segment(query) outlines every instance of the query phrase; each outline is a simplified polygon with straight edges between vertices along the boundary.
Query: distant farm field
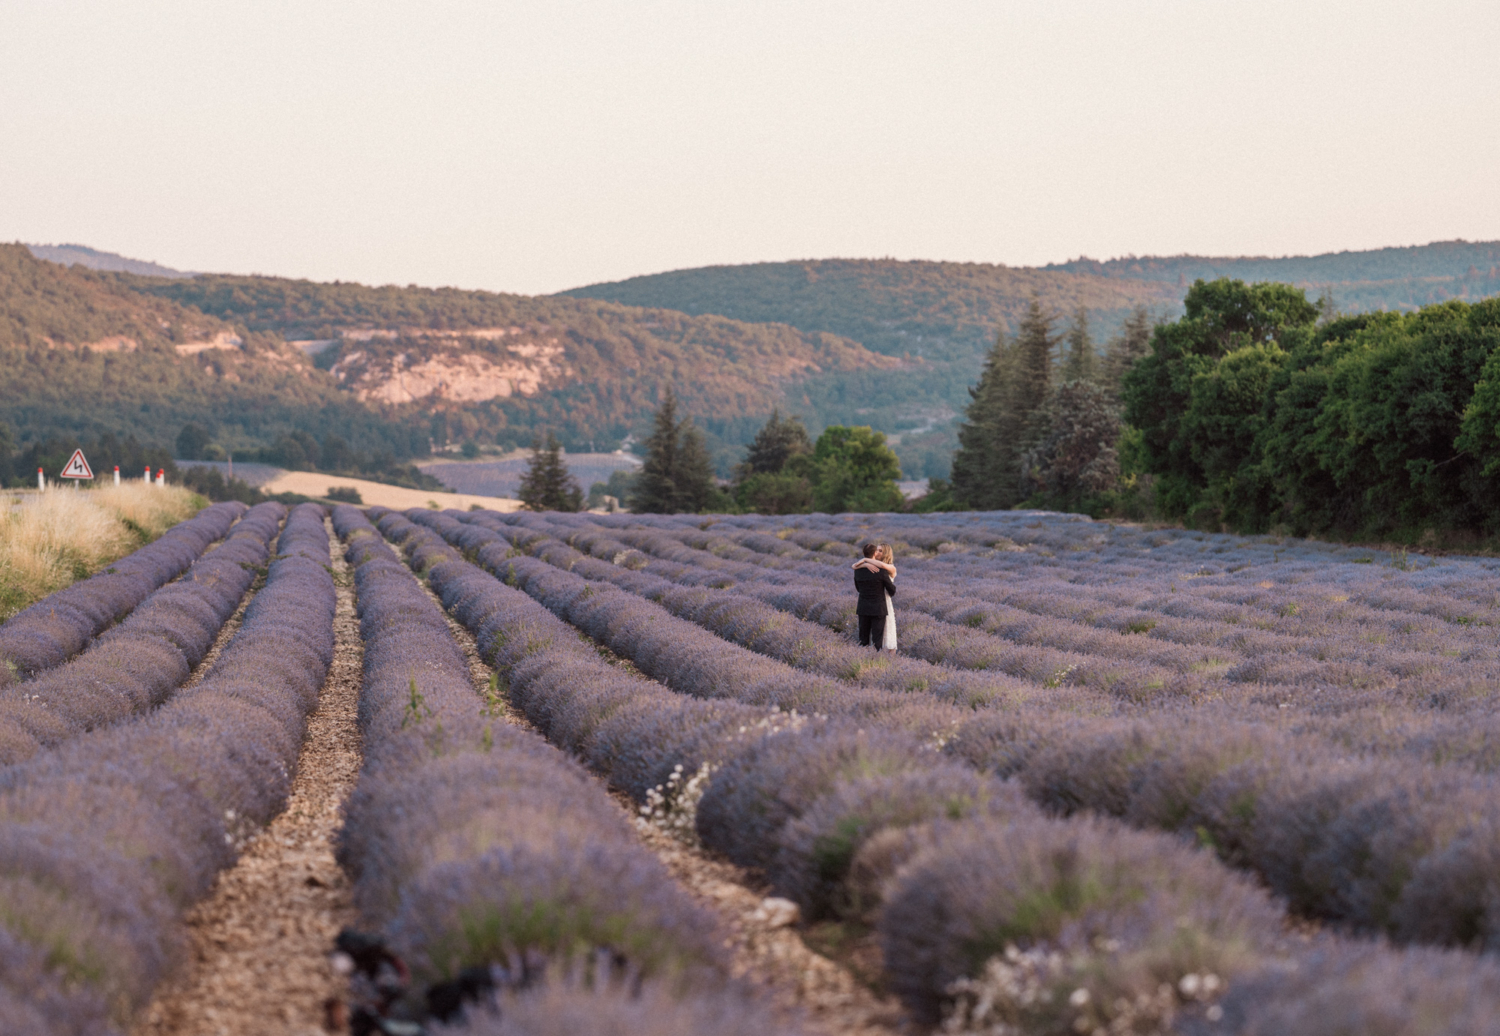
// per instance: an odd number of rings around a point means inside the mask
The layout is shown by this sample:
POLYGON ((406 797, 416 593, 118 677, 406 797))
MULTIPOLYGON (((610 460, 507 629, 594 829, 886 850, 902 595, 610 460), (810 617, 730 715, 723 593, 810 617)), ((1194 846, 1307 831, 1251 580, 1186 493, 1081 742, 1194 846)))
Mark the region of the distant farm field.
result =
POLYGON ((1500 858, 1500 560, 1115 525, 1043 512, 765 517, 561 513, 216 504, 104 570, 0 624, 0 843, 27 847, 0 856, 0 1015, 10 1033, 262 1032, 268 1015, 310 1030, 430 1033, 1081 1033, 1486 1033, 1500 1013, 1495 861, 1500 858), (867 541, 893 548, 898 651, 858 646, 852 564, 867 541))

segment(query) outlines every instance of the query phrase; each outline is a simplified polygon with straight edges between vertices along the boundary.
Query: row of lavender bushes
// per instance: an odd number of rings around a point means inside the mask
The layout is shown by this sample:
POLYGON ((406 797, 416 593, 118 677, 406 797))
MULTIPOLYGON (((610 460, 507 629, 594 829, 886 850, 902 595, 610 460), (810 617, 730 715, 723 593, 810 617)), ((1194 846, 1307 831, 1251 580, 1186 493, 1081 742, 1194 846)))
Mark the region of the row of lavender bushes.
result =
POLYGON ((0 765, 13 765, 80 733, 101 728, 160 705, 203 659, 267 560, 270 542, 277 532, 286 509, 272 502, 249 509, 219 546, 198 558, 181 578, 158 589, 80 655, 0 694, 0 765))
MULTIPOLYGON (((1278 942, 1279 911, 1248 883, 1172 839, 1141 834, 1109 823, 1049 821, 1008 784, 952 762, 902 728, 845 716, 799 717, 729 701, 692 699, 609 665, 573 629, 526 596, 459 558, 441 539, 394 514, 380 520, 508 679, 510 698, 542 731, 641 802, 676 786, 680 798, 654 812, 682 811, 683 772, 703 778, 692 830, 706 845, 747 866, 763 868, 777 892, 796 898, 810 917, 865 917, 886 900, 880 922, 889 982, 921 1021, 936 1021, 960 981, 1013 943, 1043 945, 1068 959, 1039 980, 1052 1001, 1010 1004, 1032 1028, 1163 1021, 1211 990, 1178 988, 1186 975, 1232 976, 1260 963, 1278 942), (1014 847, 1015 867, 994 866, 995 845, 1014 847), (959 886, 973 893, 959 905, 951 900, 959 886), (1149 1005, 1135 1002, 1143 989, 1153 994, 1149 1005), (1171 996, 1156 993, 1167 980, 1171 996)), ((411 517, 461 537, 452 519, 413 511, 411 517)), ((604 592, 627 606, 652 607, 622 594, 604 592)), ((738 649, 725 645, 723 665, 734 666, 738 649)))
POLYGON ((348 807, 337 856, 352 878, 362 926, 376 932, 410 976, 410 985, 391 991, 362 1024, 428 1025, 433 1031, 630 1033, 710 1031, 750 1035, 789 1032, 731 980, 717 922, 676 886, 663 866, 637 843, 627 818, 587 773, 540 737, 505 720, 499 697, 486 701, 473 686, 469 665, 440 611, 356 508, 339 507, 334 518, 353 565, 366 656, 359 716, 364 737, 364 766, 348 807))
POLYGON ((223 537, 247 506, 241 503, 227 502, 208 506, 196 516, 174 526, 155 541, 112 563, 102 572, 39 600, 0 625, 0 689, 62 663, 85 648, 95 636, 129 613, 153 591, 182 574, 213 542, 223 537))
MULTIPOLYGON (((1242 1031, 1262 1031, 1267 1019, 1300 1019, 1287 1032, 1339 1032, 1339 1013, 1358 1004, 1358 1017, 1382 1017, 1395 1032, 1472 1031, 1482 1012, 1445 1006, 1440 991, 1462 984, 1493 991, 1495 968, 1467 954, 1415 949, 1398 954, 1333 939, 1298 957, 1298 967, 1322 976, 1313 996, 1303 981, 1287 996, 1287 964, 1266 957, 1276 939, 1236 894, 1244 885, 1174 840, 1137 833, 1104 822, 1058 823, 1021 804, 1015 790, 935 757, 899 731, 818 719, 772 738, 759 736, 782 726, 730 703, 681 700, 672 708, 647 681, 628 680, 573 643, 567 627, 523 597, 505 589, 389 517, 382 523, 408 543, 417 564, 510 676, 511 695, 543 730, 637 797, 677 767, 717 766, 699 808, 697 828, 707 843, 745 864, 764 867, 779 889, 799 899, 811 914, 865 914, 884 899, 880 922, 893 984, 918 1014, 929 1018, 953 996, 975 1026, 1024 1020, 1047 1031, 1082 1021, 1152 1025, 1184 999, 1212 998, 1216 991, 1188 950, 1227 912, 1253 934, 1214 931, 1215 977, 1260 964, 1264 973, 1246 978, 1218 1009, 1242 1031), (1019 1008, 1027 991, 1061 991, 1050 1018, 1019 1008), (1182 928, 1151 930, 1164 916, 1185 919, 1182 928), (1166 995, 1159 981, 1175 965, 1179 978, 1166 995), (953 825, 956 814, 984 819, 953 825), (1014 1018, 974 1013, 1020 1011, 1014 1018), (1393 972, 1407 978, 1388 987, 1393 972)), ((411 517, 439 529, 512 576, 527 559, 505 558, 465 534, 452 517, 414 512, 411 517)), ((736 651, 724 644, 726 667, 736 662, 736 651)))
MULTIPOLYGON (((907 537, 944 552, 917 560, 902 583, 903 610, 926 611, 953 624, 1006 633, 1004 639, 1114 658, 1152 657, 1184 679, 1183 664, 1208 671, 1191 679, 1208 686, 1275 683, 1382 687, 1420 676, 1425 685, 1496 675, 1500 651, 1483 629, 1496 621, 1496 571, 1485 559, 1423 559, 1398 570, 1365 552, 1297 542, 1275 545, 1226 537, 1134 535, 1094 523, 1028 522, 1029 529, 1001 514, 982 518, 1026 542, 1023 546, 996 532, 966 534, 987 546, 965 546, 944 538, 964 536, 954 528, 916 528, 902 516, 879 516, 878 523, 836 530, 841 540, 784 527, 774 536, 736 528, 750 518, 719 521, 706 530, 657 516, 591 516, 646 549, 702 567, 722 566, 721 578, 752 580, 758 576, 774 583, 826 585, 830 566, 845 566, 858 540, 907 537), (1127 640, 1102 634, 1141 633, 1127 640)), ((844 599, 786 603, 786 607, 825 611, 830 624, 843 627, 844 599)), ((960 653, 982 664, 985 640, 960 653)), ((554 516, 565 529, 582 526, 572 516, 554 516)))
MULTIPOLYGON (((1500 799, 1494 777, 1461 767, 1433 768, 1411 758, 1364 759, 1306 731, 1291 732, 1200 710, 1144 720, 1094 720, 1083 724, 1071 715, 985 715, 958 727, 947 752, 992 773, 1018 776, 1032 798, 1062 816, 1086 810, 1123 818, 1135 825, 1181 832, 1209 844, 1230 862, 1254 869, 1300 913, 1408 941, 1486 948, 1500 947, 1500 915, 1486 909, 1487 879, 1500 855, 1500 799)), ((615 579, 597 563, 536 532, 511 537, 551 563, 661 597, 670 597, 643 572, 615 579)), ((692 612, 700 623, 732 640, 747 618, 766 620, 724 592, 719 608, 708 598, 692 612)), ((1455 719, 1443 740, 1457 750, 1476 743, 1473 724, 1455 719)), ((1429 726, 1407 743, 1415 755, 1434 754, 1436 732, 1429 726)), ((611 551, 618 542, 590 536, 590 545, 611 551)), ((527 516, 525 524, 535 530, 543 518, 527 516)))
POLYGON ((303 504, 289 515, 264 585, 246 609, 243 623, 203 681, 145 716, 79 737, 6 771, 0 783, 0 1030, 10 1036, 98 1036, 121 1031, 186 948, 180 916, 209 890, 218 871, 232 863, 242 843, 284 807, 299 754, 306 716, 314 706, 332 655, 334 594, 322 508, 303 504))
MULTIPOLYGON (((1457 621, 1471 616, 1441 619, 1411 609, 1415 602, 1446 615, 1459 609, 1451 592, 1460 581, 1465 586, 1463 607, 1472 612, 1500 594, 1500 578, 1446 580, 1450 603, 1432 605, 1425 593, 1415 598, 1380 585, 1356 604, 1349 593, 1322 593, 1345 583, 1330 580, 1321 567, 1273 561, 1271 571, 1297 567, 1320 583, 1292 583, 1301 600, 1278 604, 1276 622, 1288 621, 1287 615, 1316 624, 1345 620, 1354 624, 1337 639, 1352 643, 1381 641, 1418 621, 1441 630, 1411 635, 1429 638, 1421 654, 1414 647, 1386 653, 1405 675, 1389 686, 1338 686, 1316 680, 1316 674, 1294 684, 1221 680, 1194 697, 1161 694, 1146 702, 1052 695, 1059 707, 1095 712, 1186 707, 1211 724, 1250 720, 1294 732, 1312 729, 1332 746, 1367 754, 1400 755, 1446 764, 1463 763, 1485 772, 1500 769, 1500 720, 1492 682, 1466 676, 1458 680, 1424 671, 1436 659, 1457 658, 1461 667, 1496 650, 1485 626, 1457 621)), ((954 603, 949 620, 979 624, 993 607, 975 599, 987 593, 1009 598, 1047 614, 1018 613, 1021 617, 997 632, 1010 639, 1065 643, 1081 629, 1091 638, 1105 637, 1103 651, 1127 653, 1153 638, 1129 635, 1131 622, 1117 629, 1090 628, 1089 588, 1068 583, 1065 589, 1038 591, 1030 577, 996 579, 974 574, 993 567, 994 559, 951 553, 916 562, 903 582, 902 609, 923 601, 923 581, 940 584, 941 594, 954 603), (957 557, 959 570, 928 571, 957 557)), ((749 589, 741 580, 765 577, 775 588, 761 596, 781 595, 787 572, 769 571, 722 559, 747 553, 713 533, 694 526, 673 530, 664 548, 680 561, 651 561, 645 569, 688 584, 734 585, 739 592, 749 589), (702 550, 683 548, 675 540, 696 542, 702 550)), ((1309 638, 1243 629, 1244 613, 1270 595, 1261 569, 1234 564, 1254 584, 1248 588, 1208 588, 1210 596, 1232 596, 1237 610, 1222 616, 1218 633, 1240 645, 1253 638, 1274 642, 1282 655, 1329 657, 1322 642, 1309 646, 1309 638)), ((809 607, 833 616, 836 628, 847 629, 852 608, 847 595, 831 593, 826 576, 805 591, 809 607)), ((617 542, 601 536, 598 527, 578 524, 575 516, 551 516, 572 543, 607 553, 617 542)), ((1155 616, 1134 625, 1153 628, 1176 620, 1147 608, 1157 600, 1134 601, 1127 579, 1124 587, 1109 585, 1115 604, 1128 601, 1141 606, 1133 614, 1155 616)), ((740 533, 733 538, 769 555, 801 550, 782 539, 760 533, 740 533)), ((823 560, 842 568, 848 562, 848 544, 836 543, 840 556, 823 560)), ((1388 570, 1373 582, 1394 578, 1407 582, 1412 574, 1388 570)), ((1078 579, 1093 567, 1082 564, 1068 569, 1068 579, 1078 579)), ((1206 667, 1222 659, 1206 655, 1195 663, 1206 667)), ((1366 566, 1343 563, 1343 569, 1368 573, 1366 566)), ((1486 559, 1465 559, 1463 564, 1472 569, 1486 559)), ((543 518, 524 516, 529 529, 543 518)), ((664 538, 648 532, 653 548, 664 538)), ((902 615, 903 631, 912 624, 902 615)), ((1211 649, 1223 654, 1222 642, 1211 649)), ((1441 567, 1460 567, 1446 560, 1441 567)))
POLYGON ((572 546, 555 537, 565 531, 530 517, 525 526, 489 525, 519 548, 555 566, 588 579, 612 583, 661 605, 673 614, 710 629, 715 635, 751 650, 821 676, 894 691, 925 690, 944 700, 970 705, 1000 700, 1014 700, 1033 691, 1021 680, 1000 672, 975 673, 905 655, 876 654, 861 648, 845 634, 785 613, 754 597, 721 588, 707 589, 723 579, 721 573, 700 570, 702 578, 685 587, 670 579, 651 571, 643 571, 611 560, 630 550, 623 542, 603 534, 576 537, 572 546), (588 555, 574 547, 589 549, 588 555))
MULTIPOLYGON (((1490 604, 1472 591, 1461 604, 1450 597, 1440 629, 1412 633, 1413 621, 1433 618, 1426 592, 1414 599, 1377 584, 1396 573, 1347 563, 1342 568, 1365 577, 1354 585, 1328 582, 1321 572, 1301 572, 1294 596, 1267 588, 1264 574, 1287 580, 1292 563, 1256 567, 1247 561, 1225 565, 1238 571, 1231 586, 1213 578, 1202 562, 1173 577, 1170 559, 1152 562, 1157 579, 1143 580, 1128 570, 1120 582, 1101 580, 1102 564, 1074 560, 1093 552, 1075 547, 1059 558, 1006 550, 981 560, 968 551, 953 551, 905 566, 899 610, 904 653, 965 668, 998 669, 1041 682, 1097 687, 1138 699, 1209 693, 1245 696, 1279 688, 1294 695, 1313 683, 1350 688, 1419 685, 1431 693, 1437 679, 1460 686, 1500 673, 1500 652, 1482 630, 1490 604)), ((803 549, 770 535, 689 529, 612 529, 619 541, 597 543, 599 530, 566 521, 553 533, 597 555, 627 544, 653 555, 647 570, 679 582, 736 587, 782 610, 844 632, 853 627, 850 595, 828 592, 855 550, 838 542, 839 556, 803 549)))

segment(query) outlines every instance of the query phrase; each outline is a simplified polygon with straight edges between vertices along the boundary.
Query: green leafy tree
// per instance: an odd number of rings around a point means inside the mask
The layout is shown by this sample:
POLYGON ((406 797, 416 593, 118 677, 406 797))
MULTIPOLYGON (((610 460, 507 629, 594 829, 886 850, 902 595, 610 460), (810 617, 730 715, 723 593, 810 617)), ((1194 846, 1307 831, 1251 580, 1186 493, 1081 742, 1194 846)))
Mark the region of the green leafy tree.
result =
POLYGON ((1500 348, 1500 299, 1473 305, 1450 301, 1407 314, 1374 314, 1358 320, 1336 320, 1318 331, 1315 365, 1293 373, 1273 402, 1279 420, 1266 435, 1263 453, 1290 508, 1295 529, 1337 528, 1353 531, 1406 534, 1425 529, 1495 529, 1498 503, 1492 466, 1494 444, 1484 433, 1493 391, 1486 377, 1500 348), (1312 421, 1296 421, 1288 409, 1298 402, 1315 407, 1312 421), (1282 455, 1292 444, 1289 433, 1303 435, 1292 465, 1282 455), (1296 477, 1309 461, 1313 469, 1311 486, 1296 477))
POLYGON ((935 477, 929 479, 927 493, 913 501, 912 510, 918 513, 927 513, 951 511, 959 509, 953 500, 951 483, 944 479, 935 477))
POLYGON ((884 435, 867 427, 829 426, 820 436, 810 457, 797 458, 788 465, 791 471, 807 471, 812 488, 812 505, 815 510, 828 513, 896 511, 902 507, 904 500, 896 483, 901 473, 899 459, 886 443, 884 435))
POLYGON ((756 473, 747 477, 736 487, 736 498, 740 507, 757 513, 778 515, 806 513, 812 509, 814 497, 812 483, 807 475, 798 471, 787 471, 756 473))
POLYGON ((1190 456, 1202 471, 1210 510, 1216 510, 1218 519, 1242 528, 1264 531, 1276 506, 1274 489, 1267 469, 1260 462, 1263 439, 1269 420, 1271 387, 1289 355, 1276 342, 1247 345, 1225 355, 1209 370, 1196 374, 1191 381, 1188 408, 1181 421, 1181 434, 1188 440, 1190 456))
POLYGON ((544 443, 540 438, 534 440, 529 465, 520 482, 518 497, 528 509, 535 511, 558 511, 575 512, 581 510, 583 503, 583 493, 576 480, 571 474, 562 458, 561 444, 554 434, 549 432, 544 443))
POLYGON ((1223 356, 1249 346, 1275 344, 1289 334, 1306 333, 1317 318, 1317 311, 1301 290, 1286 284, 1265 283, 1250 285, 1238 280, 1221 279, 1212 282, 1196 281, 1184 299, 1185 315, 1181 320, 1156 327, 1150 353, 1132 365, 1122 383, 1126 420, 1142 432, 1142 451, 1149 471, 1158 476, 1157 503, 1168 517, 1181 517, 1198 503, 1208 476, 1194 456, 1191 430, 1182 425, 1191 403, 1194 378, 1211 373, 1223 356))
POLYGON ((1076 309, 1066 337, 1066 352, 1061 376, 1065 382, 1073 381, 1094 382, 1099 374, 1095 347, 1090 334, 1087 311, 1082 305, 1076 309))
POLYGON ((653 432, 646 442, 646 457, 635 483, 630 505, 633 510, 646 513, 697 513, 722 500, 715 484, 712 462, 701 432, 687 416, 677 417, 677 399, 669 385, 654 418, 653 432))

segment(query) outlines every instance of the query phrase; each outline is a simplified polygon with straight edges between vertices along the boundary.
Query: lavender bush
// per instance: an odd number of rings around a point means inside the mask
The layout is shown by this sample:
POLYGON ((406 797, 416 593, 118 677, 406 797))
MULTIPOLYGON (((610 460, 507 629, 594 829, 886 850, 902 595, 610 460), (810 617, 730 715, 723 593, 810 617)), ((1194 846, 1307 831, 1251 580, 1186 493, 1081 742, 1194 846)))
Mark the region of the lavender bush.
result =
MULTIPOLYGON (((949 927, 915 956, 887 958, 893 983, 922 972, 921 955, 963 962, 920 980, 908 1000, 955 1031, 1004 1031, 1005 1024, 1069 1032, 1078 1024, 1135 1032, 1228 1016, 1218 998, 1256 968, 1300 954, 1280 944, 1278 912, 1239 878, 1178 840, 1088 819, 1094 813, 1182 835, 1259 874, 1298 910, 1354 930, 1476 948, 1493 946, 1494 806, 1493 650, 1482 630, 1494 618, 1496 565, 1477 561, 1408 562, 1364 550, 1174 533, 1125 533, 1055 516, 1027 515, 782 519, 651 516, 421 514, 380 518, 434 584, 455 614, 487 637, 511 693, 545 732, 638 797, 702 763, 706 790, 697 812, 706 843, 752 860, 809 908, 868 916, 868 901, 939 888, 915 912, 970 917, 959 883, 917 878, 962 846, 975 876, 1009 857, 980 833, 1005 827, 1015 845, 1038 842, 1088 875, 1141 873, 1140 884, 1117 881, 1118 903, 1065 916, 1058 927, 1030 926, 976 958, 973 938, 949 927), (858 686, 859 675, 819 669, 818 632, 799 657, 783 615, 820 623, 829 582, 845 583, 853 544, 872 538, 896 540, 915 632, 958 645, 1006 641, 1018 660, 1019 689, 970 713, 938 701, 931 686, 899 690, 858 686), (823 731, 851 722, 880 738, 909 738, 917 760, 878 774, 797 769, 823 731), (772 678, 802 682, 772 701, 813 705, 821 715, 769 734, 748 725, 772 678), (999 789, 987 807, 948 806, 943 783, 999 789), (576 636, 580 629, 660 682, 619 673, 576 636), (547 607, 548 615, 479 572, 471 560, 547 607), (1076 669, 1047 671, 1060 650, 1087 657, 1076 669), (1047 820, 1016 795, 1021 787, 1032 802, 1070 820, 1047 820), (758 764, 777 744, 787 760, 758 764), (989 783, 974 770, 1018 781, 989 783)), ((885 932, 900 911, 890 897, 880 921, 885 932)))
POLYGON ((246 508, 243 503, 227 502, 213 505, 173 527, 156 540, 108 566, 104 571, 55 593, 26 608, 0 626, 0 689, 57 665, 81 651, 95 636, 130 612, 155 589, 180 575, 215 541, 222 538, 246 508))
POLYGON ((477 1012, 457 1028, 436 1027, 435 1036, 607 1036, 791 1036, 801 1031, 797 1025, 776 1017, 746 991, 726 988, 697 991, 683 996, 657 983, 586 980, 569 976, 549 978, 532 987, 499 996, 488 1011, 477 1012))
MULTIPOLYGON (((659 861, 636 844, 631 826, 605 793, 580 767, 539 738, 505 721, 502 703, 475 692, 467 664, 440 611, 356 508, 339 507, 334 524, 348 542, 366 648, 360 719, 365 738, 365 763, 349 805, 337 855, 353 880, 361 917, 409 967, 413 986, 390 1012, 417 1020, 429 1014, 451 984, 484 969, 512 967, 536 954, 564 969, 602 950, 640 976, 658 976, 672 985, 724 982, 725 961, 715 922, 676 887, 659 861)), ((521 631, 502 624, 493 603, 462 585, 460 563, 449 549, 418 540, 410 549, 441 594, 482 630, 481 643, 493 658, 521 631)), ((400 528, 396 518, 375 512, 387 530, 400 528)), ((532 623, 544 638, 556 630, 532 623)), ((530 639, 538 651, 551 647, 530 639)))
POLYGON ((101 728, 126 716, 160 705, 201 661, 269 556, 269 544, 286 512, 281 504, 265 503, 251 509, 233 528, 224 542, 195 561, 184 576, 151 594, 119 624, 108 631, 81 655, 38 676, 0 698, 0 765, 19 762, 80 732, 101 728))
POLYGON ((182 952, 181 913, 211 888, 216 872, 232 862, 242 841, 283 807, 300 748, 304 721, 331 658, 334 596, 321 508, 304 504, 289 515, 265 583, 246 611, 243 625, 202 683, 150 713, 77 737, 0 775, 0 882, 7 911, 0 921, 0 951, 24 961, 27 946, 42 953, 43 968, 35 982, 7 969, 5 1011, 19 1019, 26 1015, 17 999, 42 1015, 53 1033, 105 1033, 124 1026, 182 952), (256 689, 254 702, 241 689, 248 684, 256 689))

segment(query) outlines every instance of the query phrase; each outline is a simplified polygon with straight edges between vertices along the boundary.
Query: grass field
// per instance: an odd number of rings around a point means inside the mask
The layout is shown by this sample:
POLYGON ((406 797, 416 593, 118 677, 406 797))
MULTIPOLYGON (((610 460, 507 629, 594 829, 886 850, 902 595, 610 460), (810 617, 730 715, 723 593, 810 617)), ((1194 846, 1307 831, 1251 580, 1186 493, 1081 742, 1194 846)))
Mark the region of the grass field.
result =
POLYGON ((96 571, 102 566, 134 550, 201 508, 206 501, 179 487, 158 487, 137 482, 86 490, 61 489, 0 495, 0 621, 32 602, 96 571))

